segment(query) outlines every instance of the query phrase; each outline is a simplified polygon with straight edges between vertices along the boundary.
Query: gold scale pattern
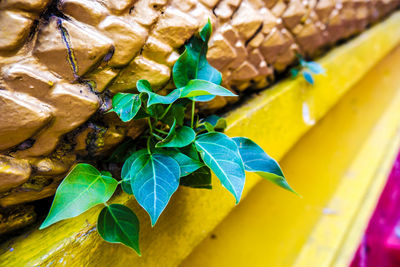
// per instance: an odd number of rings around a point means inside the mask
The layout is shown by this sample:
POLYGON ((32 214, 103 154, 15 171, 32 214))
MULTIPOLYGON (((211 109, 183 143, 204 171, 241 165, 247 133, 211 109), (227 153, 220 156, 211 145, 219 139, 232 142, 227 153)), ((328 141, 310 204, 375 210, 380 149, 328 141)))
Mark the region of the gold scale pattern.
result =
MULTIPOLYGON (((23 204, 53 195, 57 185, 78 157, 91 157, 108 152, 127 136, 137 137, 144 127, 141 121, 123 124, 112 114, 100 115, 109 105, 111 94, 134 89, 137 79, 147 79, 156 88, 167 89, 172 86, 170 79, 171 68, 179 56, 178 50, 210 17, 214 27, 207 57, 212 65, 222 72, 224 86, 239 93, 244 91, 266 88, 274 79, 275 74, 283 71, 296 60, 296 53, 309 57, 317 55, 322 49, 362 31, 370 24, 380 19, 398 7, 400 0, 178 0, 30 0, 0 0, 0 230, 0 234, 31 223, 36 218, 33 209, 23 204)), ((219 97, 198 107, 205 112, 212 112, 236 100, 219 97)))

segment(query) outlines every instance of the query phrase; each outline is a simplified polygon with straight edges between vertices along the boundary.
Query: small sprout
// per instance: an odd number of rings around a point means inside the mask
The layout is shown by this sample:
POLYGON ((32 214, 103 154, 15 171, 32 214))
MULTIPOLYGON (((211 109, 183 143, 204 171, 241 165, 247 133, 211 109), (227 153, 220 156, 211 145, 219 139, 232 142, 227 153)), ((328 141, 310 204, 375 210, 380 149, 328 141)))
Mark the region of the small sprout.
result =
POLYGON ((308 61, 304 60, 302 56, 298 55, 299 60, 300 64, 301 67, 297 67, 290 69, 291 76, 292 78, 296 78, 300 72, 302 75, 306 82, 307 82, 312 85, 314 85, 314 79, 313 74, 323 74, 325 73, 325 69, 318 63, 313 61, 308 61))

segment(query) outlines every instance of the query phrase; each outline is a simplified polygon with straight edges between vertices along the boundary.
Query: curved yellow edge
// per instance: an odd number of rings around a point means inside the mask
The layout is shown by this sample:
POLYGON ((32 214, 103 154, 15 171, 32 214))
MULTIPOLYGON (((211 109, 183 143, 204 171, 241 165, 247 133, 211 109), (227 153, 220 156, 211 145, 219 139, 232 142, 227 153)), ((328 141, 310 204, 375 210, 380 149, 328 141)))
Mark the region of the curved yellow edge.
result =
MULTIPOLYGON (((360 243, 362 236, 385 184, 400 146, 400 47, 399 47, 374 69, 374 72, 361 83, 359 93, 367 95, 371 86, 376 90, 375 96, 380 100, 373 99, 374 103, 379 102, 383 104, 384 111, 372 103, 368 106, 369 112, 372 110, 381 115, 378 122, 374 125, 369 136, 352 162, 346 169, 334 194, 325 207, 325 209, 336 211, 337 215, 327 214, 322 214, 304 246, 294 266, 314 266, 318 263, 319 267, 330 266, 348 266, 352 259, 357 248, 360 243), (386 102, 380 101, 385 98, 386 102), (391 99, 386 98, 391 95, 391 99)), ((363 123, 368 124, 369 118, 365 118, 363 123)))
MULTIPOLYGON (((131 207, 139 216, 141 224, 140 238, 142 257, 139 257, 129 249, 121 245, 109 244, 101 240, 95 229, 97 216, 101 207, 95 208, 74 219, 65 221, 41 231, 33 231, 27 236, 22 236, 5 244, 1 248, 4 252, 0 257, 0 266, 127 266, 176 266, 220 223, 235 206, 233 197, 213 178, 213 190, 199 190, 180 188, 174 196, 155 227, 151 229, 149 217, 138 206, 132 198, 122 194, 113 198, 113 203, 124 203, 131 207)), ((259 144, 273 157, 281 159, 300 138, 339 101, 342 96, 367 73, 369 69, 387 55, 400 41, 400 13, 396 13, 385 21, 375 26, 348 43, 333 50, 319 61, 326 70, 326 75, 315 76, 315 86, 308 85, 302 78, 283 81, 272 88, 261 93, 228 115, 228 136, 247 136, 259 144)), ((243 198, 261 179, 255 175, 248 174, 243 198)), ((299 201, 294 195, 280 190, 285 194, 299 201)), ((287 174, 289 183, 294 182, 290 173, 287 174)), ((266 182, 261 185, 275 188, 266 182)))
POLYGON ((296 144, 280 162, 295 189, 303 196, 300 200, 266 183, 261 183, 253 189, 244 201, 226 217, 223 221, 183 262, 182 267, 189 266, 287 266, 306 267, 349 266, 380 195, 400 146, 400 46, 374 67, 329 111, 327 115, 296 144))

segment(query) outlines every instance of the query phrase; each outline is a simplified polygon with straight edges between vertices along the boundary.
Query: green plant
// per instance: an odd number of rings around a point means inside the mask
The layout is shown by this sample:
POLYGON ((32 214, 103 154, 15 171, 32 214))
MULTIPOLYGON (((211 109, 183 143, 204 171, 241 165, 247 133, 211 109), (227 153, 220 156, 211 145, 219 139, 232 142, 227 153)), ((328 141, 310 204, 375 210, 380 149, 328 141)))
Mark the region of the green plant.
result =
POLYGON ((208 101, 217 96, 236 96, 232 92, 220 86, 221 74, 206 61, 207 45, 212 29, 209 21, 202 30, 191 38, 185 46, 185 50, 173 67, 173 79, 177 88, 166 95, 160 95, 153 91, 149 82, 145 80, 138 80, 137 85, 138 94, 118 93, 113 98, 113 107, 109 112, 115 112, 123 122, 139 119, 147 119, 148 127, 142 137, 145 142, 139 143, 126 142, 116 149, 110 160, 124 162, 121 172, 121 180, 114 179, 109 172, 101 172, 91 165, 81 163, 76 165, 65 178, 58 188, 48 216, 39 229, 42 229, 61 220, 74 217, 99 204, 105 205, 99 216, 97 226, 98 232, 107 242, 122 243, 133 249, 139 254, 139 222, 135 214, 128 207, 118 204, 107 204, 119 184, 127 194, 133 194, 138 202, 149 214, 153 226, 179 185, 197 188, 211 188, 211 170, 218 177, 222 185, 232 193, 238 203, 241 197, 245 179, 245 171, 257 173, 262 177, 290 191, 294 192, 288 184, 277 162, 266 154, 259 146, 249 139, 242 137, 231 138, 222 133, 226 127, 226 120, 214 115, 201 120, 195 113, 195 101, 208 101), (187 108, 190 108, 187 118, 185 116, 187 108))
POLYGON ((313 74, 324 74, 325 72, 324 68, 319 64, 313 61, 307 61, 300 55, 298 55, 299 63, 300 63, 300 67, 295 67, 290 70, 292 78, 295 78, 301 72, 303 77, 309 84, 314 85, 314 81, 313 74))

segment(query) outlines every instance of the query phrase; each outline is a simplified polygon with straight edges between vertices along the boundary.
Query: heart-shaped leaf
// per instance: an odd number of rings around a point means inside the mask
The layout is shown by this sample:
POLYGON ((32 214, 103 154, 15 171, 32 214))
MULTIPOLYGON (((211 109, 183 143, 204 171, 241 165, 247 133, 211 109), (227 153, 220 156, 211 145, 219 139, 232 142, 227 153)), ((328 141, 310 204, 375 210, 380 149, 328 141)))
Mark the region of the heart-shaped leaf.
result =
POLYGON ((103 208, 99 215, 97 225, 97 229, 101 237, 106 241, 112 243, 121 243, 135 250, 140 257, 139 238, 139 221, 136 215, 132 210, 125 206, 120 204, 112 204, 103 208))
POLYGON ((154 93, 149 82, 146 80, 141 80, 137 81, 137 87, 138 91, 142 93, 146 93, 148 96, 147 108, 155 104, 170 104, 176 101, 180 96, 180 91, 178 90, 173 90, 172 92, 165 96, 154 93))
POLYGON ((40 227, 41 230, 59 221, 69 218, 75 217, 81 214, 87 210, 99 204, 104 203, 110 199, 114 192, 118 184, 116 180, 112 178, 109 172, 101 174, 96 168, 88 164, 77 164, 66 177, 59 186, 56 192, 50 211, 45 220, 40 227))
POLYGON ((206 166, 203 167, 186 176, 181 178, 180 181, 180 185, 181 185, 193 188, 208 189, 212 189, 211 178, 211 173, 210 169, 206 166))
POLYGON ((204 162, 215 174, 219 179, 224 187, 228 189, 235 197, 237 204, 240 200, 244 185, 245 177, 244 166, 235 142, 223 133, 215 132, 200 134, 196 139, 195 144, 204 162))
POLYGON ((194 141, 195 137, 195 133, 193 129, 189 127, 185 126, 183 126, 180 128, 176 129, 176 120, 174 120, 174 122, 167 136, 164 140, 159 141, 159 142, 154 146, 158 148, 163 147, 183 147, 188 145, 194 141))
POLYGON ((114 107, 109 111, 113 111, 117 113, 117 114, 123 122, 127 122, 131 120, 135 117, 139 110, 141 106, 141 100, 138 94, 118 93, 113 97, 112 106, 114 107))
POLYGON ((186 86, 177 90, 181 90, 181 97, 191 98, 192 97, 208 95, 221 96, 238 96, 227 89, 223 87, 208 81, 202 80, 198 80, 194 79, 196 80, 190 80, 186 86))
POLYGON ((180 169, 180 177, 183 177, 188 175, 200 168, 204 166, 204 164, 197 160, 193 159, 182 153, 176 150, 159 149, 155 151, 155 154, 161 154, 169 156, 173 158, 178 162, 180 169))
POLYGON ((166 147, 183 147, 188 145, 195 140, 195 132, 190 127, 186 126, 182 126, 181 128, 177 129, 172 133, 171 134, 172 128, 171 130, 166 138, 157 143, 156 146, 157 148, 166 147))
POLYGON ((143 149, 142 149, 132 153, 128 158, 123 165, 121 172, 121 177, 123 181, 122 180, 121 186, 124 191, 125 192, 132 195, 133 193, 131 187, 131 180, 132 176, 130 171, 131 167, 138 158, 140 156, 144 154, 147 154, 147 150, 143 149))
POLYGON ((132 163, 131 170, 131 185, 134 196, 138 202, 147 212, 150 216, 152 225, 154 225, 162 212, 164 210, 172 195, 177 189, 179 185, 180 169, 179 165, 176 160, 168 156, 159 154, 144 154, 132 163))
POLYGON ((207 44, 211 35, 212 31, 211 21, 209 21, 203 28, 200 33, 191 37, 185 46, 185 50, 174 65, 173 70, 173 79, 175 84, 177 88, 183 87, 188 84, 190 80, 195 79, 205 80, 218 85, 221 84, 222 77, 220 72, 211 66, 207 61, 206 56, 208 48, 207 44))
POLYGON ((240 155, 242 158, 246 171, 252 172, 256 173, 262 177, 285 189, 295 193, 295 191, 289 186, 279 165, 276 161, 265 153, 264 150, 251 140, 247 138, 241 137, 236 137, 232 140, 238 145, 240 155))

